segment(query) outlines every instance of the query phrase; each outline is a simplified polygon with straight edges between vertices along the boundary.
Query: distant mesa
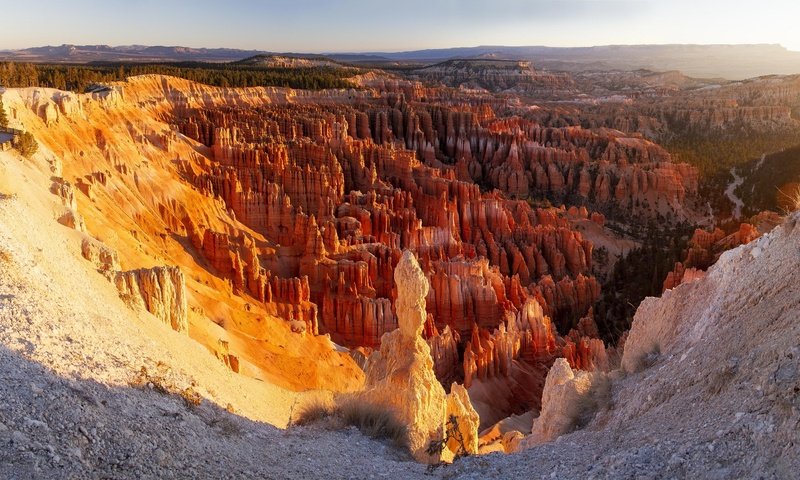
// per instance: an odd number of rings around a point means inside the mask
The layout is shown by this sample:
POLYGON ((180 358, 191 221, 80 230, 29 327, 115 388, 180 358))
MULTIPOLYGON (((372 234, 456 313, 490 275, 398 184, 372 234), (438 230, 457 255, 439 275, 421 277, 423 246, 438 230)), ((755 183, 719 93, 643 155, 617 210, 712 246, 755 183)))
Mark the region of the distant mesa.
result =
POLYGON ((468 88, 479 88, 493 92, 514 91, 518 93, 530 93, 544 89, 548 90, 571 87, 574 82, 566 75, 560 74, 538 73, 534 68, 531 61, 514 59, 486 58, 473 58, 469 59, 454 59, 410 71, 408 76, 424 81, 442 83, 446 86, 468 88))
POLYGON ((323 56, 303 55, 297 56, 293 55, 271 54, 259 54, 234 62, 238 65, 255 66, 259 66, 267 68, 287 68, 291 69, 298 68, 352 68, 348 66, 323 56))

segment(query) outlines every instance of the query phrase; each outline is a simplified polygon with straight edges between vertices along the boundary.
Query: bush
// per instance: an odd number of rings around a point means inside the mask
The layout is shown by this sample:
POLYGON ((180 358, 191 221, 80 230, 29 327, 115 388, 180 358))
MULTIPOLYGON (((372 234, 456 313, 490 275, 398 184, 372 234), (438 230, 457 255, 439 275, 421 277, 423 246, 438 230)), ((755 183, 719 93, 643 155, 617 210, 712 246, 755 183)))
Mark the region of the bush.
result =
POLYGON ((5 128, 9 127, 8 126, 8 119, 6 114, 5 111, 3 103, 2 98, 0 98, 0 127, 5 128))
POLYGON ((800 182, 790 182, 777 189, 777 203, 778 207, 777 209, 787 215, 795 211, 800 210, 800 182))
POLYGON ((15 147, 24 157, 29 158, 33 155, 38 151, 38 144, 32 134, 28 132, 24 132, 15 138, 15 147))
POLYGON ((794 206, 795 210, 800 210, 800 188, 795 192, 794 197, 794 206))
POLYGON ((332 401, 318 398, 310 401, 301 406, 292 423, 296 425, 307 425, 327 422, 327 428, 341 428, 345 426, 356 426, 363 434, 373 438, 391 440, 397 447, 405 447, 407 442, 407 428, 397 420, 391 410, 385 407, 367 402, 356 395, 340 397, 332 401))
POLYGON ((406 426, 397 421, 393 413, 387 408, 362 401, 357 397, 351 397, 340 404, 340 415, 345 425, 351 425, 356 427, 364 434, 373 438, 383 438, 391 440, 397 446, 402 447, 406 446, 407 436, 407 430, 406 426))
POLYGON ((337 414, 337 409, 336 405, 326 400, 315 398, 314 400, 308 401, 300 406, 296 415, 292 420, 292 424, 303 426, 318 423, 324 420, 332 417, 337 414))
POLYGON ((454 460, 469 455, 465 445, 464 439, 458 423, 458 417, 450 414, 445 426, 445 436, 440 440, 432 440, 427 448, 427 453, 432 456, 440 456, 447 444, 455 445, 454 460))

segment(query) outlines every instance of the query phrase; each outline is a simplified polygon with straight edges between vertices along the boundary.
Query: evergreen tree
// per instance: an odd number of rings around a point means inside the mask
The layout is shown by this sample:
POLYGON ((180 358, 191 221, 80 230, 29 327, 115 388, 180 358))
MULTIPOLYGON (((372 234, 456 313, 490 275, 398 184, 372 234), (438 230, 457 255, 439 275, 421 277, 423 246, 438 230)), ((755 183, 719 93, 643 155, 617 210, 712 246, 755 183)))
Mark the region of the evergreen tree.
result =
POLYGON ((5 112, 4 105, 2 99, 2 97, 0 97, 0 127, 5 128, 9 127, 8 126, 8 120, 7 116, 5 112))
POLYGON ((15 138, 15 147, 24 157, 29 158, 38 151, 38 144, 32 134, 28 132, 24 132, 15 138))

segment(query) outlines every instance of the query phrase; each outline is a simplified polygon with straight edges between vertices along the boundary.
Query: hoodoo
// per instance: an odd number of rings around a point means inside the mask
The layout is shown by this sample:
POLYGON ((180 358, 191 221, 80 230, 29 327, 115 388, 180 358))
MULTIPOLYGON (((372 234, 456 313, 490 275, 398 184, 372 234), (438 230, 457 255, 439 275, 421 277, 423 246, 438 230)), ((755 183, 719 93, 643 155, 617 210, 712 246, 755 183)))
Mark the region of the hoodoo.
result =
POLYGON ((368 358, 365 390, 360 400, 388 408, 407 428, 407 444, 415 459, 427 463, 434 463, 448 457, 442 447, 452 449, 449 456, 460 453, 459 448, 466 454, 477 454, 477 439, 478 417, 470 402, 466 391, 457 384, 448 396, 434 374, 430 347, 421 336, 426 317, 425 300, 430 285, 412 252, 405 250, 395 270, 394 278, 398 294, 395 306, 399 328, 382 336, 380 349, 368 358), (448 436, 448 427, 456 429, 448 436))

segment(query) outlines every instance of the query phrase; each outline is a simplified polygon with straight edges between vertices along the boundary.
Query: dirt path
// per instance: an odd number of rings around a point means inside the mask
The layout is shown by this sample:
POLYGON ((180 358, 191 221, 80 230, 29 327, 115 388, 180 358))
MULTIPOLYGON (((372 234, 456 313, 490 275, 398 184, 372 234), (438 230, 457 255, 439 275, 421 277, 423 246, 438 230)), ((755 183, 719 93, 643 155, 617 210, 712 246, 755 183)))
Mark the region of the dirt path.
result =
POLYGON ((733 214, 732 212, 733 218, 737 220, 741 218, 741 213, 745 203, 736 195, 735 190, 744 182, 744 178, 740 176, 736 173, 736 167, 732 167, 730 172, 734 179, 731 183, 729 183, 725 190, 725 194, 734 205, 733 214))

